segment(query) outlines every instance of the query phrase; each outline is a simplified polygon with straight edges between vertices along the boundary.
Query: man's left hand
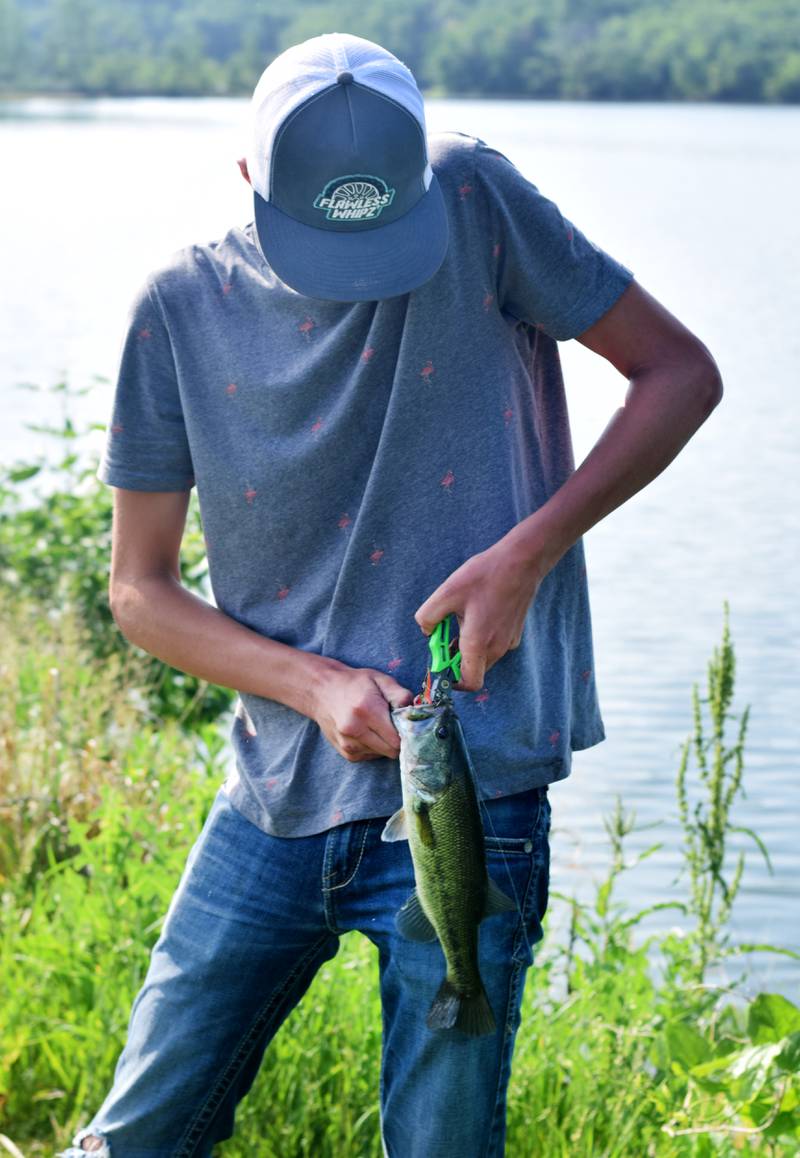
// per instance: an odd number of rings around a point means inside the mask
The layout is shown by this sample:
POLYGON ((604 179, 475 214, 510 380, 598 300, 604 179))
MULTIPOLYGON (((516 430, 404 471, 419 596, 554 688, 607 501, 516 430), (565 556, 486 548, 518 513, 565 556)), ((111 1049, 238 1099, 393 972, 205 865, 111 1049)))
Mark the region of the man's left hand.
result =
POLYGON ((485 551, 471 557, 447 578, 416 611, 415 619, 426 635, 430 635, 438 623, 449 613, 455 614, 459 624, 459 646, 461 653, 461 679, 455 686, 458 691, 478 691, 482 688, 486 672, 509 651, 519 646, 527 613, 546 571, 532 563, 530 557, 522 559, 511 545, 501 541, 485 551))

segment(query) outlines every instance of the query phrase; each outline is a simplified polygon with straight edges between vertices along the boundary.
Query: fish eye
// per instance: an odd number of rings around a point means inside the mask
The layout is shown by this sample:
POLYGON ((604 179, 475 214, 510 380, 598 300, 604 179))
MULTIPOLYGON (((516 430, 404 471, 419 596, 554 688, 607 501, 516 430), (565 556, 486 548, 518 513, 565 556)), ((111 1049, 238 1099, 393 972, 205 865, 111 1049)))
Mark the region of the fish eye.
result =
POLYGON ((435 730, 435 735, 440 739, 444 739, 448 737, 449 733, 448 729, 445 725, 441 725, 435 730))

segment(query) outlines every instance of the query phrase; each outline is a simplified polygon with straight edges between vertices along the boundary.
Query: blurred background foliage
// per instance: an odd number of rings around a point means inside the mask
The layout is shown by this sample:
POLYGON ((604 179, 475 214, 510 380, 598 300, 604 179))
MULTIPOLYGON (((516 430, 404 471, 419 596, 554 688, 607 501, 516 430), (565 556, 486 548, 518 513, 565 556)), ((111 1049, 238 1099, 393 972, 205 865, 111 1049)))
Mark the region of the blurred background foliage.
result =
POLYGON ((288 46, 323 32, 347 31, 382 43, 412 68, 422 88, 435 95, 513 96, 545 99, 800 102, 800 6, 793 0, 653 0, 507 0, 501 10, 490 0, 374 0, 368 5, 356 0, 287 3, 275 0, 0 0, 0 93, 42 92, 93 95, 228 95, 248 93, 267 62, 288 46))
MULTIPOLYGON (((14 607, 21 615, 26 608, 55 622, 71 615, 85 626, 85 646, 92 658, 113 665, 132 652, 142 659, 142 708, 149 719, 170 719, 191 728, 215 720, 233 706, 235 691, 209 683, 164 664, 127 641, 113 620, 108 599, 109 566, 111 553, 112 490, 96 479, 97 455, 86 447, 93 430, 105 430, 104 424, 91 423, 81 429, 66 411, 61 425, 24 424, 53 440, 56 451, 0 468, 0 609, 14 607)), ((210 595, 207 561, 198 501, 193 489, 181 551, 181 573, 184 586, 207 599, 210 595)), ((47 391, 68 400, 88 393, 94 386, 74 388, 61 381, 47 391)), ((0 656, 5 646, 5 635, 0 629, 0 656)))

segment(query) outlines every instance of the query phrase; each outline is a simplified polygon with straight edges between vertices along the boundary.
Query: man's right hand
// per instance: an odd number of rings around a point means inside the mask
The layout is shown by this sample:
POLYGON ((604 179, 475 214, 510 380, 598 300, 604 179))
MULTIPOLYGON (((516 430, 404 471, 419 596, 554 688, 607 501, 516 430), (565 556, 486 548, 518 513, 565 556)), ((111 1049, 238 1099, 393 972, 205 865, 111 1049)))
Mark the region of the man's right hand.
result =
POLYGON ((384 757, 397 758, 400 747, 399 736, 390 717, 390 709, 410 705, 414 695, 388 675, 375 669, 353 668, 326 657, 323 668, 318 673, 313 693, 313 709, 309 714, 318 724, 325 737, 338 753, 352 763, 384 757))

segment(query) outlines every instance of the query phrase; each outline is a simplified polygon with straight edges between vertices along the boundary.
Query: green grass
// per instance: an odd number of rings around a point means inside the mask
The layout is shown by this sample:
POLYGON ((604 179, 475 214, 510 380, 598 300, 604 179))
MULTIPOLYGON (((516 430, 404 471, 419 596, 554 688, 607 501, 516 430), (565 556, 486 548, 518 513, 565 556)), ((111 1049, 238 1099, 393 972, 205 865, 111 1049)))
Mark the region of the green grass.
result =
MULTIPOLYGON (((111 513, 108 492, 94 478, 95 463, 79 453, 80 433, 68 417, 51 432, 64 449, 56 464, 19 462, 0 476, 0 1154, 50 1156, 87 1122, 107 1091, 126 1033, 129 1012, 184 862, 224 776, 222 720, 233 694, 171 669, 125 642, 112 621, 106 598, 111 513)), ((614 898, 619 876, 661 849, 656 843, 632 861, 624 845, 636 822, 619 801, 607 821, 609 868, 589 904, 567 897, 571 922, 562 944, 546 929, 526 989, 509 1094, 507 1158, 625 1158, 759 1154, 783 1158, 800 1153, 800 1009, 777 994, 730 1001, 705 979, 713 964, 748 947, 730 942, 729 919, 744 869, 742 854, 730 865, 726 838, 744 831, 770 863, 759 834, 731 824, 731 810, 744 782, 748 712, 734 713, 735 660, 726 611, 721 643, 710 658, 704 688, 691 691, 691 729, 676 774, 676 801, 684 836, 685 901, 676 907, 677 931, 642 938, 639 924, 657 905, 632 913, 614 898)), ((380 1014, 374 949, 351 934, 273 1041, 251 1092, 238 1108, 236 1136, 216 1149, 222 1158, 378 1158, 380 1014)), ((199 513, 193 497, 182 559, 184 582, 203 596, 206 566, 199 513)), ((76 393, 60 382, 56 394, 76 393)))
MULTIPOLYGON (((182 866, 223 775, 218 727, 151 718, 147 683, 153 670, 140 656, 96 658, 78 618, 43 616, 38 607, 15 601, 0 610, 0 949, 3 983, 0 993, 0 1132, 28 1158, 65 1146, 104 1096, 125 1037, 128 1013, 182 866)), ((625 912, 612 895, 619 873, 632 871, 621 850, 634 821, 620 806, 606 822, 611 844, 609 870, 591 905, 571 901, 572 921, 565 945, 545 935, 529 978, 510 1091, 508 1153, 513 1158, 621 1158, 628 1155, 797 1154, 800 1150, 800 1010, 776 995, 724 1006, 701 979, 708 964, 734 950, 713 914, 728 910, 735 881, 725 877, 724 838, 733 780, 742 773, 744 728, 728 748, 719 727, 702 736, 703 713, 716 710, 696 692, 694 733, 678 779, 687 819, 687 867, 692 880, 686 914, 703 934, 663 935, 658 944, 669 968, 658 985, 649 962, 648 942, 633 943, 641 914, 625 912), (708 753, 706 771, 691 779, 690 753, 708 753), (713 858, 706 858, 696 836, 708 831, 713 858)), ((238 1109, 236 1136, 217 1150, 225 1158, 331 1158, 379 1156, 377 1095, 380 1046, 380 1018, 375 951, 365 940, 351 934, 270 1046, 254 1088, 238 1109)), ((733 651, 727 633, 710 666, 711 689, 727 682, 726 700, 716 700, 717 714, 730 715, 733 651)))

